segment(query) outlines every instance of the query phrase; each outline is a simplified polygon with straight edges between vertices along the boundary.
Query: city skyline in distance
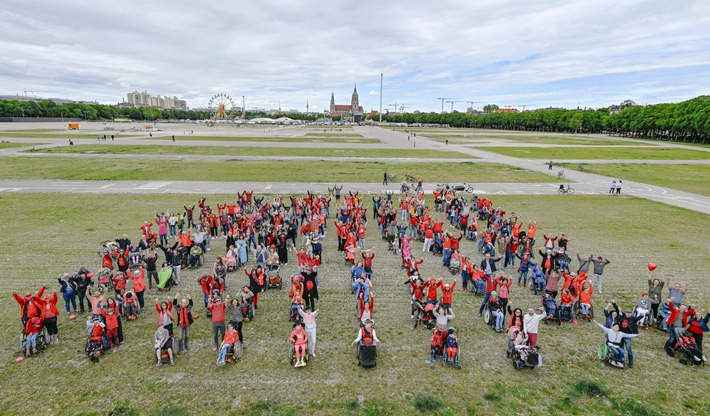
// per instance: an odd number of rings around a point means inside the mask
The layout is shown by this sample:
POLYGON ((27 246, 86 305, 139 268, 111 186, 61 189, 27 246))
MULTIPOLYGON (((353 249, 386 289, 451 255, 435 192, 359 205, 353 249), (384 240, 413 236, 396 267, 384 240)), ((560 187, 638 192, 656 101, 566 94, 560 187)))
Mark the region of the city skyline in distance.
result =
POLYGON ((0 19, 5 29, 0 50, 8 59, 0 69, 0 93, 21 95, 24 90, 54 92, 43 95, 108 103, 119 103, 128 92, 149 90, 185 99, 189 108, 205 107, 212 95, 223 92, 237 99, 246 96, 247 108, 287 108, 305 111, 307 101, 311 111, 327 111, 332 92, 337 102, 348 100, 356 82, 364 112, 379 108, 380 71, 384 73, 384 110, 403 104, 410 111, 441 111, 441 96, 457 102, 453 108, 459 111, 488 104, 531 109, 549 107, 605 107, 630 98, 639 103, 677 102, 710 92, 710 36, 705 29, 710 22, 710 2, 688 1, 669 7, 666 1, 641 1, 564 4, 553 2, 491 1, 484 5, 447 1, 436 3, 378 4, 375 8, 343 2, 315 2, 310 9, 275 1, 239 5, 239 9, 177 1, 170 7, 127 0, 119 6, 68 1, 61 4, 39 0, 30 9, 24 2, 9 0, 0 19))

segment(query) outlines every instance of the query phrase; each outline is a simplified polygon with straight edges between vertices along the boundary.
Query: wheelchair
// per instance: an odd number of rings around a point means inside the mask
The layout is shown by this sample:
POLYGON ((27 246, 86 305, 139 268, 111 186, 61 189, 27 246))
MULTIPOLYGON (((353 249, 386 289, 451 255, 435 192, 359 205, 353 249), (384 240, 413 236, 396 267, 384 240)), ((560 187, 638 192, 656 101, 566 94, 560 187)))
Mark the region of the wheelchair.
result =
MULTIPOLYGON (((289 350, 288 354, 290 365, 293 366, 297 363, 296 358, 295 344, 293 342, 289 341, 289 350)), ((308 351, 307 344, 305 346, 305 351, 303 355, 303 360, 305 364, 306 367, 308 363, 310 358, 308 351)))
MULTIPOLYGON (((236 344, 228 348, 225 355, 225 363, 229 364, 230 363, 237 364, 240 360, 243 354, 243 346, 241 340, 236 342, 236 344)), ((222 342, 218 351, 221 351, 223 344, 222 342)))
MULTIPOLYGON (((575 317, 578 321, 583 319, 587 319, 588 318, 583 318, 582 310, 580 305, 579 300, 576 300, 573 307, 573 310, 575 314, 575 317)), ((588 320, 591 322, 594 318, 594 310, 593 305, 590 305, 589 309, 588 320)))
MULTIPOLYGON (((36 348, 38 353, 48 348, 50 344, 50 337, 46 328, 47 327, 42 327, 42 331, 39 334, 36 341, 36 348)), ((27 348, 26 346, 27 342, 27 337, 23 328, 20 332, 20 337, 19 335, 20 341, 21 351, 25 352, 27 348)))

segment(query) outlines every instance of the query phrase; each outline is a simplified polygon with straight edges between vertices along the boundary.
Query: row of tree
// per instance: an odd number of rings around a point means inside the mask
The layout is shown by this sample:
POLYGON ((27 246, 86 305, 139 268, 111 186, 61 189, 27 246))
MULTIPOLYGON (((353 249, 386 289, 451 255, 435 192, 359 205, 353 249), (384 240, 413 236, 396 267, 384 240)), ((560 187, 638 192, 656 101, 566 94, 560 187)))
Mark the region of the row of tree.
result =
MULTIPOLYGON (((477 115, 453 112, 445 114, 429 113, 383 114, 383 121, 413 124, 437 124, 455 127, 574 133, 603 133, 666 140, 710 143, 710 96, 700 96, 690 100, 673 104, 661 104, 640 106, 628 101, 622 103, 618 112, 611 113, 608 108, 579 110, 555 109, 545 109, 521 112, 491 112, 477 115)), ((497 106, 489 105, 486 110, 495 111, 497 106)))

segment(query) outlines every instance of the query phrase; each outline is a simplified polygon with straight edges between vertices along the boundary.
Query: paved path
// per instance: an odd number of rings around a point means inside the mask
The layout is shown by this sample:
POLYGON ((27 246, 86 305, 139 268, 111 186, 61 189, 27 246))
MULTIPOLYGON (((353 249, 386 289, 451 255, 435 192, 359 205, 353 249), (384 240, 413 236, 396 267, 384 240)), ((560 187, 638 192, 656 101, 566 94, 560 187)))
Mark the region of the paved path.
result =
MULTIPOLYGON (((307 189, 317 192, 326 192, 329 184, 210 182, 184 181, 116 181, 0 180, 0 192, 49 192, 82 193, 233 193, 249 188, 261 193, 303 193, 307 189)), ((482 163, 488 162, 504 164, 534 171, 548 175, 557 176, 557 170, 549 171, 546 164, 536 159, 521 159, 488 152, 483 148, 471 148, 465 145, 445 144, 418 134, 414 138, 406 133, 378 127, 354 127, 352 131, 366 137, 379 139, 379 143, 308 143, 196 141, 182 140, 174 145, 189 145, 242 146, 246 145, 284 147, 322 147, 376 148, 424 149, 456 151, 479 158, 482 163)), ((710 214, 710 198, 672 189, 630 181, 624 181, 623 193, 710 214)), ((554 183, 538 184, 505 184, 474 184, 475 192, 481 194, 556 194, 558 185, 554 183)), ((579 194, 606 194, 612 178, 587 173, 568 170, 565 178, 577 182, 572 185, 579 194)), ((350 189, 368 193, 379 193, 384 191, 382 185, 370 183, 346 183, 344 191, 350 189)), ((123 138, 115 144, 153 144, 162 143, 172 146, 172 142, 158 141, 138 137, 129 139, 123 138)), ((52 157, 99 157, 136 158, 136 155, 66 155, 51 154, 52 157)), ((41 141, 53 146, 66 144, 64 139, 16 139, 28 143, 41 141)), ((183 160, 207 160, 202 158, 210 156, 186 155, 165 155, 159 157, 183 160)), ((603 160, 596 163, 678 163, 678 161, 631 161, 603 160)), ((408 158, 352 158, 356 160, 382 160, 390 162, 406 162, 408 158)), ((17 147, 0 150, 0 156, 17 155, 17 147)), ((303 135, 302 131, 291 129, 283 131, 292 136, 303 135)), ((92 139, 76 139, 76 143, 98 143, 92 139)), ((698 149, 694 147, 664 143, 664 146, 698 149)), ((681 163, 709 163, 705 161, 682 161, 681 163)), ((425 190, 432 191, 434 184, 426 184, 425 190)), ((318 160, 332 160, 333 158, 314 157, 318 160)), ((264 157, 264 159, 284 159, 277 157, 264 157)), ((389 190, 396 191, 399 185, 395 185, 389 190)), ((228 160, 239 157, 227 156, 228 160)), ((267 131, 261 133, 267 135, 272 133, 267 131)), ((579 163, 575 159, 568 163, 579 163)))

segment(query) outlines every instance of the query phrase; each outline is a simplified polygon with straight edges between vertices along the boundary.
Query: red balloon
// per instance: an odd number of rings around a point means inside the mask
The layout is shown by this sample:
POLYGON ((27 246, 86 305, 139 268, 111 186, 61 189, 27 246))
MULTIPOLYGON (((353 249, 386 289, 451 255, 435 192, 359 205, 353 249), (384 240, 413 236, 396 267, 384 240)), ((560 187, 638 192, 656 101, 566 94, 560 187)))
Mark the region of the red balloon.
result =
POLYGON ((648 265, 649 272, 650 271, 652 271, 656 269, 657 268, 657 264, 653 262, 650 262, 648 265))

